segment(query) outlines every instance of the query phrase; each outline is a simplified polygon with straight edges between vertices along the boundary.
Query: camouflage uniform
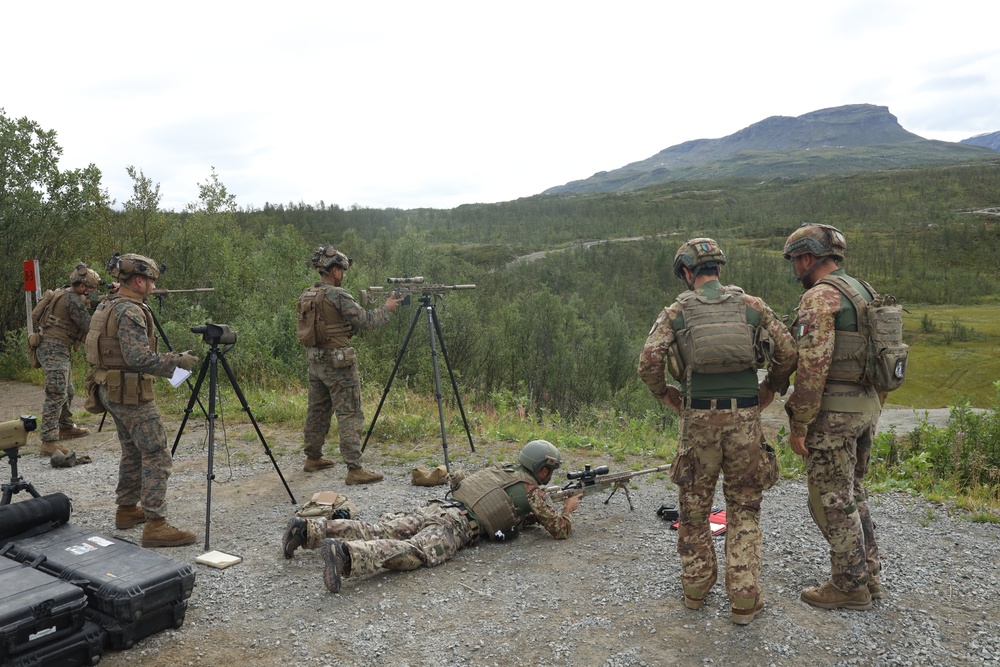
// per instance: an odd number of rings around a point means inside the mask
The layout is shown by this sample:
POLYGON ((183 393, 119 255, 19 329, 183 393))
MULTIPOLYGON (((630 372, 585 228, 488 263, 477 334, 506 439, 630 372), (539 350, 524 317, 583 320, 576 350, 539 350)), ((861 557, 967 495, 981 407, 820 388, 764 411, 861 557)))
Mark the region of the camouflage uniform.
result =
MULTIPOLYGON (((869 464, 873 436, 880 412, 880 400, 874 389, 853 382, 828 379, 834 355, 835 331, 857 331, 857 314, 849 299, 832 285, 820 283, 805 292, 801 298, 793 331, 797 339, 799 356, 793 392, 785 404, 792 435, 805 436, 810 512, 830 546, 831 580, 836 587, 846 593, 859 591, 878 579, 880 568, 877 542, 863 483, 869 464)), ((831 274, 844 277, 869 301, 872 296, 861 284, 838 269, 831 274)))
MULTIPOLYGON (((670 475, 678 487, 680 514, 677 549, 683 570, 681 577, 686 599, 702 600, 716 582, 718 565, 708 520, 720 471, 724 475, 723 491, 726 502, 727 529, 725 540, 726 562, 726 587, 733 609, 752 609, 759 595, 758 580, 761 567, 762 536, 759 525, 762 491, 773 483, 773 453, 766 448, 760 422, 757 376, 753 367, 732 372, 707 374, 694 372, 679 380, 685 405, 681 415, 677 452, 670 475)), ((748 324, 766 331, 772 342, 772 362, 764 382, 775 391, 784 387, 795 364, 795 347, 789 333, 761 299, 722 286, 718 280, 709 280, 692 291, 697 295, 714 300, 728 291, 741 295, 748 324)), ((666 370, 674 364, 672 375, 679 374, 676 348, 677 334, 685 328, 681 299, 692 294, 688 291, 658 316, 641 353, 638 372, 654 396, 661 398, 667 394, 666 370)))
POLYGON ((35 354, 45 373, 45 400, 42 413, 42 426, 40 438, 43 442, 59 440, 59 429, 69 429, 75 427, 72 415, 71 404, 75 394, 71 372, 72 352, 86 336, 89 329, 91 317, 86 305, 85 298, 70 287, 61 288, 62 295, 52 297, 58 299, 51 307, 45 322, 37 322, 41 329, 42 340, 35 354))
MULTIPOLYGON (((426 506, 401 513, 382 515, 375 524, 352 520, 308 519, 307 537, 303 546, 307 548, 320 548, 323 539, 330 537, 343 541, 351 557, 350 575, 369 574, 385 569, 401 571, 440 565, 454 556, 457 552, 481 539, 500 539, 495 536, 480 534, 480 523, 465 504, 457 501, 434 501, 426 506)), ((527 503, 517 510, 515 532, 530 520, 542 525, 553 538, 560 540, 568 537, 572 529, 571 516, 552 507, 544 490, 536 483, 516 482, 514 487, 504 490, 515 495, 522 489, 527 503)), ((471 482, 485 470, 464 479, 463 483, 471 482)))
MULTIPOLYGON (((121 448, 116 503, 120 506, 132 506, 140 501, 146 517, 150 519, 165 518, 167 482, 172 468, 172 461, 161 416, 152 397, 145 397, 136 404, 127 405, 123 402, 110 399, 108 383, 101 383, 98 390, 100 399, 114 419, 121 448)), ((146 323, 152 320, 148 305, 122 294, 113 294, 98 306, 93 319, 117 325, 117 335, 125 365, 131 371, 146 375, 168 377, 173 374, 180 356, 177 352, 162 354, 156 353, 155 336, 146 323)), ((91 343, 89 337, 100 337, 104 332, 95 328, 88 336, 88 352, 91 343)))
POLYGON ((308 408, 304 432, 305 454, 312 459, 321 459, 323 447, 334 413, 338 421, 339 445, 343 460, 349 469, 362 468, 361 435, 364 425, 360 380, 356 362, 346 366, 337 362, 338 351, 351 350, 348 346, 349 339, 360 330, 376 328, 389 322, 390 312, 385 305, 370 311, 363 309, 346 290, 326 282, 317 282, 309 290, 323 290, 328 301, 350 327, 350 331, 341 332, 322 347, 306 347, 305 353, 309 364, 308 408))

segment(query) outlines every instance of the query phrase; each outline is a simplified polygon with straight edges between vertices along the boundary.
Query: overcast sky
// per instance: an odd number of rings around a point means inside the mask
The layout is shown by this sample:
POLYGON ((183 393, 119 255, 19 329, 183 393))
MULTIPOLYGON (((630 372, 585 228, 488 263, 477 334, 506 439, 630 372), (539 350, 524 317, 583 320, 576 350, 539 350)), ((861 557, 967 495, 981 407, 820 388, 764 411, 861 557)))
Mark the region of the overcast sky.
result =
POLYGON ((409 208, 511 200, 645 158, 685 140, 724 137, 771 115, 796 116, 826 107, 865 102, 888 107, 904 128, 926 138, 953 141, 1000 129, 1000 3, 988 0, 730 1, 631 0, 363 1, 55 2, 6 2, 0 18, 5 63, 0 70, 0 104, 9 118, 27 117, 59 135, 62 170, 97 164, 118 207, 133 194, 126 167, 132 164, 161 186, 163 209, 182 210, 214 169, 242 208, 293 202, 409 208))

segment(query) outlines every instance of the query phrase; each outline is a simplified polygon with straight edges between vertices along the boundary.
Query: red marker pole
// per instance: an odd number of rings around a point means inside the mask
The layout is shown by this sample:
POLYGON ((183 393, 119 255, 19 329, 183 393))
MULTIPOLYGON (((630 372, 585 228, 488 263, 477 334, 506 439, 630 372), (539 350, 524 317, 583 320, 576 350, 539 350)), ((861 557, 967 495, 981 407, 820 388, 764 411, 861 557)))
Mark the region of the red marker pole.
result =
POLYGON ((24 283, 26 306, 27 331, 29 334, 33 333, 33 325, 31 317, 31 312, 33 308, 32 303, 31 293, 35 291, 36 301, 41 299, 38 260, 28 260, 23 263, 24 273, 24 283))

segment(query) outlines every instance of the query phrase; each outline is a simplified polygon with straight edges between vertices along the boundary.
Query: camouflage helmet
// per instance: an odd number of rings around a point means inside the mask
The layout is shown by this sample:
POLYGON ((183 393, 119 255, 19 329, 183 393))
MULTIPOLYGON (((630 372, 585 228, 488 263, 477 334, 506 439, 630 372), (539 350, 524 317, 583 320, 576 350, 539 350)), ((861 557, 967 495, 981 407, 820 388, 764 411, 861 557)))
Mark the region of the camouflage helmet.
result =
POLYGON ((81 283, 86 284, 87 287, 95 289, 100 285, 101 281, 99 274, 95 271, 89 268, 84 262, 79 262, 76 267, 69 277, 71 285, 76 285, 81 283))
POLYGON ((109 260, 108 269, 114 278, 123 281, 132 275, 137 274, 156 280, 166 271, 166 266, 160 264, 148 257, 133 253, 123 254, 116 254, 109 260))
POLYGON ((783 247, 783 256, 786 260, 790 260, 794 257, 808 253, 820 258, 829 256, 839 261, 844 259, 846 247, 846 240, 842 232, 833 226, 805 222, 788 237, 783 247))
POLYGON ((683 278, 682 267, 693 271, 699 266, 711 263, 722 265, 726 264, 726 258, 721 248, 716 241, 710 238, 695 238, 687 241, 680 247, 675 255, 673 266, 674 274, 679 278, 683 278))
POLYGON ((318 248, 315 252, 312 258, 312 265, 318 270, 322 272, 326 272, 333 268, 340 268, 346 271, 353 264, 353 260, 349 258, 331 245, 326 245, 318 248))
POLYGON ((562 465, 562 458, 557 448, 546 440, 533 440, 524 446, 518 456, 518 463, 537 477, 538 472, 543 468, 548 467, 551 473, 562 465))

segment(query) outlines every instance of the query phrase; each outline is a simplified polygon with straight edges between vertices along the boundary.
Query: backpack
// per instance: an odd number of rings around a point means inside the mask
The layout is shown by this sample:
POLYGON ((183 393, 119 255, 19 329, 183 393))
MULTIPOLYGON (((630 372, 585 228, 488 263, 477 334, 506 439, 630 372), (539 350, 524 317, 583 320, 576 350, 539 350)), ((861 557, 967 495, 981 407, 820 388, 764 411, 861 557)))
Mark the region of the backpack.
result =
POLYGON ((325 329, 320 320, 320 300, 326 297, 324 292, 318 289, 310 288, 303 293, 296 304, 297 316, 296 330, 298 339, 304 347, 317 347, 326 341, 325 329))
POLYGON ((44 319, 47 319, 48 312, 50 308, 54 303, 56 292, 55 290, 47 290, 31 312, 32 321, 39 326, 45 326, 44 319))
POLYGON ((905 380, 909 346, 903 342, 903 307, 894 296, 878 294, 871 285, 864 281, 858 280, 874 297, 869 303, 846 281, 836 276, 828 276, 819 281, 834 286, 852 301, 858 316, 858 330, 868 344, 861 384, 873 386, 877 392, 890 392, 899 388, 905 380))

